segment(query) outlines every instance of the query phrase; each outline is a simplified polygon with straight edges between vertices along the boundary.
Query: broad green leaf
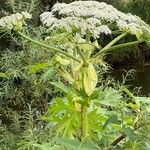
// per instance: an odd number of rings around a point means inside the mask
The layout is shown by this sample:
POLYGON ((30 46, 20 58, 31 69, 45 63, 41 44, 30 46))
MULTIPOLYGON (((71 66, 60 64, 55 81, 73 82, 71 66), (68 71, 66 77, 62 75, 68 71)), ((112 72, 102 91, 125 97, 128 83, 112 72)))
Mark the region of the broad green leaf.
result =
POLYGON ((43 69, 44 69, 50 65, 47 63, 39 63, 32 65, 28 66, 28 74, 33 74, 43 69))
POLYGON ((80 142, 78 140, 74 139, 70 140, 72 139, 59 139, 58 142, 62 145, 64 145, 67 149, 68 150, 98 150, 99 146, 98 148, 98 145, 92 142, 91 143, 86 141, 80 142))
POLYGON ((69 150, 77 150, 78 146, 79 148, 80 142, 78 140, 74 139, 75 140, 67 139, 60 139, 59 138, 58 143, 64 146, 69 150))

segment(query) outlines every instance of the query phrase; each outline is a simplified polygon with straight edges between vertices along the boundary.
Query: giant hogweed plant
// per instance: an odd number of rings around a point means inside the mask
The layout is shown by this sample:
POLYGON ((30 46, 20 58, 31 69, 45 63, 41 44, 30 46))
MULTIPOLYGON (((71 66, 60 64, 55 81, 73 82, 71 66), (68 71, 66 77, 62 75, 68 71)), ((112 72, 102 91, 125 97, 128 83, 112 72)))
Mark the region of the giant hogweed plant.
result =
MULTIPOLYGON (((128 138, 132 140, 136 136, 136 132, 139 128, 144 127, 150 123, 148 119, 148 109, 149 109, 146 98, 134 96, 128 89, 122 86, 118 89, 111 87, 105 87, 101 86, 101 78, 98 74, 98 66, 99 64, 106 68, 107 67, 102 60, 106 53, 113 50, 117 50, 124 47, 135 45, 142 42, 149 42, 150 38, 150 29, 148 25, 138 17, 130 14, 125 14, 119 11, 110 5, 93 1, 79 1, 68 4, 56 3, 50 12, 45 12, 40 15, 40 19, 46 30, 47 37, 38 41, 26 35, 23 26, 25 23, 25 19, 30 19, 31 17, 30 13, 24 12, 18 13, 7 16, 0 19, 0 25, 2 30, 6 32, 11 32, 32 43, 36 44, 53 52, 53 58, 50 59, 51 64, 62 78, 61 82, 51 82, 51 84, 55 86, 64 93, 62 97, 57 97, 50 106, 46 114, 41 118, 44 120, 50 121, 55 128, 56 126, 56 137, 63 136, 63 137, 76 138, 82 142, 82 143, 78 145, 78 141, 74 142, 77 147, 77 145, 81 148, 84 141, 89 137, 97 143, 99 138, 101 142, 100 144, 103 148, 106 147, 115 146, 128 136, 128 138), (102 47, 98 42, 97 39, 104 36, 109 36, 114 37, 111 42, 102 47), (127 43, 119 44, 119 41, 130 35, 134 36, 136 40, 127 43), (124 94, 125 92, 128 98, 124 99, 124 94), (114 136, 120 136, 115 139, 114 136)), ((29 67, 31 72, 36 68, 35 72, 44 68, 48 63, 39 65, 39 63, 29 67)), ((1 73, 1 77, 6 77, 5 73, 1 73)), ((94 146, 96 150, 96 145, 94 145, 94 146)))

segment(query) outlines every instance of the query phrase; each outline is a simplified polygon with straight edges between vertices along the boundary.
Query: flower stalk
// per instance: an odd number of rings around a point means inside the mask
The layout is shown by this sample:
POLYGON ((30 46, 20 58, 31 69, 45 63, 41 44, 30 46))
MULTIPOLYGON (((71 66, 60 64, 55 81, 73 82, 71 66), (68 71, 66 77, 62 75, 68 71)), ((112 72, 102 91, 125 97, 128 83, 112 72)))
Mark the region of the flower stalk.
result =
POLYGON ((123 33, 117 37, 108 44, 96 54, 92 57, 95 58, 100 57, 98 56, 102 53, 105 53, 107 50, 108 49, 121 39, 127 35, 129 34, 127 33, 123 33))
POLYGON ((121 44, 114 46, 113 46, 109 48, 104 51, 100 51, 100 53, 101 53, 105 52, 106 54, 106 52, 115 50, 127 47, 136 45, 140 43, 142 43, 142 41, 132 41, 134 42, 130 42, 122 44, 121 44))
POLYGON ((70 58, 80 63, 81 61, 72 55, 71 55, 68 53, 58 48, 53 47, 45 44, 33 39, 18 31, 17 33, 24 38, 29 41, 44 47, 48 49, 49 50, 50 50, 63 54, 69 58, 70 58))
POLYGON ((77 51, 84 63, 84 66, 87 67, 88 67, 89 63, 88 65, 88 62, 80 48, 77 46, 76 47, 77 51))
POLYGON ((82 137, 81 135, 82 140, 85 139, 88 135, 88 121, 87 110, 87 106, 82 106, 81 109, 81 129, 82 137))

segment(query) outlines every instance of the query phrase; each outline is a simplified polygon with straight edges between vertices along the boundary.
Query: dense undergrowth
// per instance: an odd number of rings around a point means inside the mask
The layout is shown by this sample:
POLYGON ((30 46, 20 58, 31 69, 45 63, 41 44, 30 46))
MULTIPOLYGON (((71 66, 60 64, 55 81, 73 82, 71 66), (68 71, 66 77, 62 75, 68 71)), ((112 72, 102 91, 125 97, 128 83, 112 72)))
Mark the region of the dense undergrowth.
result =
MULTIPOLYGON (((54 53, 47 51, 47 48, 41 47, 37 44, 33 44, 22 37, 16 35, 14 31, 6 33, 2 31, 1 34, 0 75, 0 126, 0 149, 3 150, 47 150, 51 149, 58 150, 60 149, 77 150, 118 149, 134 149, 145 150, 149 149, 150 128, 149 123, 149 103, 146 98, 137 97, 139 96, 136 92, 134 96, 125 86, 124 83, 117 83, 110 77, 105 78, 105 74, 108 70, 108 66, 105 62, 101 61, 100 64, 94 65, 97 71, 98 77, 98 81, 97 88, 89 92, 90 87, 80 90, 69 83, 70 76, 62 73, 63 68, 69 69, 68 62, 64 56, 54 57, 54 53), (85 127, 87 131, 83 131, 80 106, 81 105, 89 107, 89 111, 88 116, 84 115, 82 117, 88 118, 88 127, 85 127), (85 97, 88 103, 84 101, 85 97)), ((57 30, 53 32, 48 31, 42 26, 40 24, 38 16, 42 11, 40 3, 38 0, 19 1, 15 0, 1 5, 7 7, 2 9, 3 15, 0 17, 25 10, 33 14, 33 18, 27 22, 28 26, 24 27, 23 32, 28 36, 40 42, 57 47, 71 41, 72 35, 65 33, 60 34, 57 30)), ((105 38, 101 44, 102 46, 111 41, 114 37, 105 38)), ((83 65, 78 65, 75 70, 81 69, 83 65)), ((87 80, 92 80, 89 76, 87 80)), ((120 42, 123 43, 130 39, 120 42)), ((95 53, 98 52, 98 46, 95 53)), ((95 72, 92 66, 92 72, 95 72)), ((98 45, 95 41, 95 46, 98 45)), ((64 45, 68 47, 71 45, 64 45)))

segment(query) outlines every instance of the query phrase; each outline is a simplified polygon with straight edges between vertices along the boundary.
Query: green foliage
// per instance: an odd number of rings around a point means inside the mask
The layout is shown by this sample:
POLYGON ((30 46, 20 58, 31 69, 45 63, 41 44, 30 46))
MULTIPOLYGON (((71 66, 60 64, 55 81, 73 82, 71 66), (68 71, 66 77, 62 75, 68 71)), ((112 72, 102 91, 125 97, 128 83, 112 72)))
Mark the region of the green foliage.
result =
MULTIPOLYGON (((6 50, 1 54, 0 67, 0 99, 2 119, 2 125, 0 129, 1 134, 0 149, 21 150, 57 150, 61 149, 68 150, 77 150, 120 149, 149 149, 150 127, 150 105, 149 98, 136 96, 129 91, 126 87, 115 84, 114 81, 103 79, 102 75, 105 69, 100 69, 105 65, 102 61, 103 54, 99 59, 91 59, 97 51, 92 55, 93 51, 103 47, 97 44, 97 40, 93 41, 87 41, 82 37, 75 37, 73 33, 60 32, 56 31, 51 32, 41 27, 31 27, 24 28, 23 32, 37 41, 61 49, 64 53, 55 53, 46 50, 46 47, 40 47, 22 38, 17 38, 13 35, 9 38, 15 43, 12 49, 6 50), (76 59, 76 61, 70 57, 72 54, 76 59), (123 138, 119 141, 119 137, 123 138), (81 41, 83 42, 80 46, 81 41)), ((18 1, 9 1, 13 11, 20 10, 24 8, 30 11, 35 10, 32 5, 27 6, 26 2, 21 1, 20 7, 16 6, 18 1)), ((31 0, 32 4, 37 2, 31 0)))
POLYGON ((77 141, 79 140, 64 139, 59 139, 58 142, 59 143, 62 145, 64 145, 67 149, 68 150, 95 150, 99 149, 99 146, 91 141, 90 140, 86 140, 82 142, 77 141))

